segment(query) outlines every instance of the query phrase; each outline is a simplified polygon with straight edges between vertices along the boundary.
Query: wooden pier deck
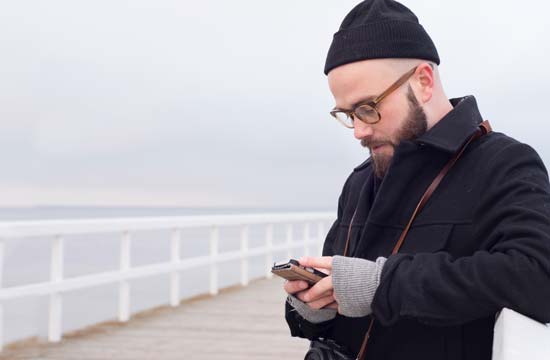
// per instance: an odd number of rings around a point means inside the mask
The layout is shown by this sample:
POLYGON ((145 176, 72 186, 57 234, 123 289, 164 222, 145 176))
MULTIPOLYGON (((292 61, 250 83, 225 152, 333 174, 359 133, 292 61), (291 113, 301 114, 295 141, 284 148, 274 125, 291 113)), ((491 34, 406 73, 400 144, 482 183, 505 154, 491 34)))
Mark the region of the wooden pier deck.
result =
POLYGON ((7 347, 0 355, 0 359, 96 360, 109 359, 134 360, 149 359, 184 360, 291 359, 302 359, 308 346, 307 340, 290 337, 289 331, 284 318, 284 301, 286 294, 282 288, 283 279, 275 278, 252 281, 246 288, 238 286, 222 290, 218 296, 204 296, 183 302, 178 308, 163 307, 133 316, 128 323, 107 322, 72 334, 65 335, 60 343, 52 344, 33 342, 22 343, 7 347))

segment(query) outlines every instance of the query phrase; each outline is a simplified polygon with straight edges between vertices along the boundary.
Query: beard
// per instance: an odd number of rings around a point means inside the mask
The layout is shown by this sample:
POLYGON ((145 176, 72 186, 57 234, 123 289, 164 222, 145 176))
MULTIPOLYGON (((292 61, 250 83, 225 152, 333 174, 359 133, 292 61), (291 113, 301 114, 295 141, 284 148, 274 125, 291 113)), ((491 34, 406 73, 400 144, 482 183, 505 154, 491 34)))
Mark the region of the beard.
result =
POLYGON ((377 140, 375 139, 368 141, 365 139, 361 140, 361 146, 369 148, 373 162, 373 167, 375 175, 379 178, 383 178, 385 175, 391 163, 394 154, 386 154, 382 153, 378 154, 373 154, 372 149, 377 146, 384 145, 389 145, 393 147, 394 151, 396 146, 402 141, 415 139, 423 134, 427 131, 427 118, 424 111, 418 102, 411 87, 409 84, 407 92, 407 97, 409 108, 404 124, 398 131, 394 140, 386 139, 377 140))

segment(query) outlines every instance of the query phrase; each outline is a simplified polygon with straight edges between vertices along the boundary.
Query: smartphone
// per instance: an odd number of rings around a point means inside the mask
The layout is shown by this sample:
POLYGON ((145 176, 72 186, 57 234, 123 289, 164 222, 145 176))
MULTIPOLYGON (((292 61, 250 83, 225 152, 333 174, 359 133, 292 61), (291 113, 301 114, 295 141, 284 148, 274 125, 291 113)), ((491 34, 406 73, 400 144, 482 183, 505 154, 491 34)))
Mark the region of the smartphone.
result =
POLYGON ((288 262, 282 263, 275 263, 273 266, 271 271, 272 273, 288 280, 303 280, 309 283, 309 284, 313 284, 317 282, 328 275, 322 272, 312 268, 308 267, 301 266, 298 261, 294 259, 290 259, 288 262))

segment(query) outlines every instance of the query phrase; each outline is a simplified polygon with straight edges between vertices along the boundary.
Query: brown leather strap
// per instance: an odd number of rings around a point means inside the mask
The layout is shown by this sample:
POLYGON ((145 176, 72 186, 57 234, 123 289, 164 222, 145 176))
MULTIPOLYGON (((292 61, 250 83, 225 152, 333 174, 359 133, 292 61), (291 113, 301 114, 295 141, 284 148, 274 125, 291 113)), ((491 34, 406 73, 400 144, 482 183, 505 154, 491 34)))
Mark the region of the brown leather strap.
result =
POLYGON ((349 241, 351 236, 351 232, 352 226, 356 213, 357 213, 358 205, 357 205, 352 216, 351 221, 350 219, 350 224, 348 228, 347 237, 344 251, 343 256, 347 256, 348 249, 349 245, 349 241))
MULTIPOLYGON (((442 169, 424 193, 410 219, 398 240, 391 254, 396 254, 400 249, 411 226, 416 216, 422 209, 428 200, 430 198, 445 176, 452 167, 461 156, 469 144, 476 139, 492 131, 489 121, 485 120, 480 125, 478 131, 472 135, 455 155, 449 161, 442 169)), ((375 319, 371 315, 371 320, 360 350, 357 357, 357 360, 364 360, 366 352, 366 348, 372 331, 375 319)), ((351 226, 358 208, 356 208, 351 220, 345 247, 344 256, 346 256, 351 233, 351 226)))
POLYGON ((407 234, 416 216, 422 209, 426 203, 447 173, 461 156, 470 143, 481 136, 486 134, 492 130, 488 121, 484 121, 480 126, 479 130, 469 138, 467 142, 462 147, 444 167, 432 182, 420 200, 409 221, 396 244, 391 254, 396 254, 402 245, 407 234))

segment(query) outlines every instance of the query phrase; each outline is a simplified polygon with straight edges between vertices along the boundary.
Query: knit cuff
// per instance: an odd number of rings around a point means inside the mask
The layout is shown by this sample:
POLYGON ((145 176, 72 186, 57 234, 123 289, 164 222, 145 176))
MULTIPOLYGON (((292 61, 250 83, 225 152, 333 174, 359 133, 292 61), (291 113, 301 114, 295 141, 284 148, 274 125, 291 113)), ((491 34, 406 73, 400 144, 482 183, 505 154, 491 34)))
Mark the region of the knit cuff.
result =
POLYGON ((379 256, 375 262, 359 258, 346 257, 337 255, 333 256, 332 269, 332 279, 334 290, 334 296, 339 306, 339 313, 348 317, 362 317, 368 315, 372 312, 371 305, 374 295, 379 284, 383 266, 387 259, 379 256))
POLYGON ((314 309, 309 306, 294 296, 290 294, 287 298, 287 302, 305 319, 310 322, 315 324, 331 320, 336 316, 338 310, 329 308, 325 309, 314 309))

